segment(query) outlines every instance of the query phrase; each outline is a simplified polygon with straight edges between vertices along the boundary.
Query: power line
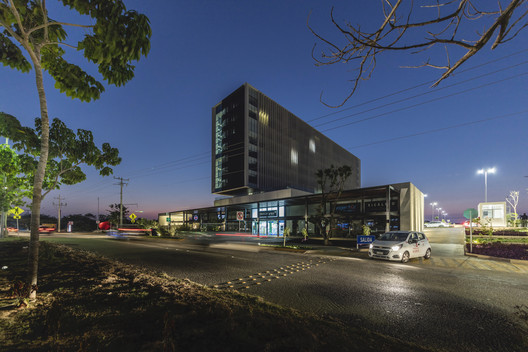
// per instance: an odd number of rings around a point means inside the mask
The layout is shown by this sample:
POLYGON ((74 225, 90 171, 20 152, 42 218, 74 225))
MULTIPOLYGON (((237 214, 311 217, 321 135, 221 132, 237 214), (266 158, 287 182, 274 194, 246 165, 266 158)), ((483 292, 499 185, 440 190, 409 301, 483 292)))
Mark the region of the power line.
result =
POLYGON ((479 120, 473 121, 445 127, 415 133, 403 136, 391 138, 374 142, 349 147, 346 149, 354 149, 394 141, 413 137, 447 130, 450 129, 462 127, 477 124, 494 120, 498 119, 511 117, 525 113, 528 113, 528 110, 524 110, 518 112, 496 116, 479 120))
POLYGON ((433 91, 428 91, 398 100, 364 110, 355 113, 331 120, 324 122, 314 126, 314 127, 318 127, 332 123, 338 121, 376 110, 392 105, 407 101, 412 99, 430 94, 433 94, 445 89, 451 88, 456 86, 462 84, 475 80, 497 73, 513 68, 523 65, 528 63, 528 61, 524 61, 524 62, 504 68, 488 73, 484 74, 459 82, 437 89, 433 91))
MULTIPOLYGON (((425 82, 424 82, 414 86, 410 87, 376 98, 366 101, 338 111, 335 111, 307 121, 307 122, 311 122, 330 116, 346 111, 365 105, 397 95, 414 89, 435 83, 437 79, 425 82)), ((485 63, 478 65, 459 71, 458 70, 458 75, 484 66, 504 60, 523 53, 528 51, 528 49, 524 49, 509 55, 485 62, 485 63)))
POLYGON ((325 132, 351 125, 381 117, 397 112, 399 112, 440 100, 482 88, 513 79, 526 75, 528 72, 523 73, 512 76, 499 80, 492 82, 486 83, 479 86, 470 88, 454 93, 446 95, 415 104, 410 105, 397 109, 387 112, 365 118, 361 119, 348 123, 332 127, 322 131, 325 132))

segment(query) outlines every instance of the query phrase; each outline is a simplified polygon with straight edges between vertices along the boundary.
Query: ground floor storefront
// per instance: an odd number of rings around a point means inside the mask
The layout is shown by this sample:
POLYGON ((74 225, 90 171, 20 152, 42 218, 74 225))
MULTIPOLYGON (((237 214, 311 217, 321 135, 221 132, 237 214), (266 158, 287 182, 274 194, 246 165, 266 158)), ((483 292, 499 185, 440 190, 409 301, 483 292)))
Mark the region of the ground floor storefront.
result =
POLYGON ((354 237, 362 232, 362 225, 368 226, 373 233, 381 233, 391 230, 422 230, 423 222, 423 195, 412 183, 404 183, 344 191, 339 197, 335 194, 328 195, 327 200, 323 205, 321 194, 317 194, 287 198, 262 200, 242 203, 233 202, 227 205, 196 209, 179 210, 158 214, 160 226, 182 228, 199 231, 211 231, 237 233, 259 236, 273 236, 282 237, 286 228, 290 230, 291 234, 300 236, 303 228, 307 230, 308 235, 319 235, 323 227, 318 224, 322 219, 321 208, 325 206, 324 217, 328 219, 333 212, 332 235, 342 237, 354 237))

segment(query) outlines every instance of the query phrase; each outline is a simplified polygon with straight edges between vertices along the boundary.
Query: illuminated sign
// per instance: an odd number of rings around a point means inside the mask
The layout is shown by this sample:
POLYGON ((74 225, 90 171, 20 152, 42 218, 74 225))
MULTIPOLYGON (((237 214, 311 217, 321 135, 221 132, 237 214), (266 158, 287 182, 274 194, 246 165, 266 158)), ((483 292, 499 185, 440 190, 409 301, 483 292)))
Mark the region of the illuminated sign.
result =
POLYGON ((264 218, 273 217, 277 217, 277 210, 260 210, 259 213, 259 217, 264 218))

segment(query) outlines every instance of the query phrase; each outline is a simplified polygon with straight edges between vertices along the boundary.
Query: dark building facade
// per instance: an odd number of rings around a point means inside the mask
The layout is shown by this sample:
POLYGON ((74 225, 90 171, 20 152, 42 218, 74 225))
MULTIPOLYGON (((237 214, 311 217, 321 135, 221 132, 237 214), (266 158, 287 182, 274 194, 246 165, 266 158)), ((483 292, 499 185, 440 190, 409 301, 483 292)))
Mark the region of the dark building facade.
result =
POLYGON ((317 193, 316 170, 326 168, 332 164, 336 166, 349 165, 353 172, 344 189, 355 189, 361 187, 361 167, 359 159, 250 85, 245 83, 212 108, 212 193, 233 196, 243 196, 285 189, 295 189, 311 193, 317 193))

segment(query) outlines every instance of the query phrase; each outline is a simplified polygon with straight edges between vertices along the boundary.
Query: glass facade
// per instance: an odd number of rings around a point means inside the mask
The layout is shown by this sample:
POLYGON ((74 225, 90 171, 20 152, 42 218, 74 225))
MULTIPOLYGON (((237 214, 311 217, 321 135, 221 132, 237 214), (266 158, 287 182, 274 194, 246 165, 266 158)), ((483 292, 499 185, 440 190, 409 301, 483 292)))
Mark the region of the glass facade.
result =
MULTIPOLYGON (((175 212, 171 213, 172 225, 180 226, 184 224, 195 230, 207 231, 233 232, 253 236, 263 236, 282 237, 287 226, 293 236, 301 236, 302 229, 306 228, 310 236, 320 236, 320 229, 314 221, 313 215, 318 215, 321 200, 320 195, 310 195, 270 201, 244 203, 227 206, 207 208, 175 212)), ((327 214, 334 206, 335 212, 335 222, 332 230, 334 237, 353 237, 362 233, 362 225, 366 224, 370 227, 373 234, 382 233, 388 229, 393 230, 399 230, 401 217, 400 210, 400 191, 391 186, 381 186, 379 187, 344 191, 341 197, 337 203, 331 202, 326 203, 327 214), (387 208, 387 199, 391 202, 387 208)), ((166 214, 161 214, 159 219, 166 218, 166 214)))
POLYGON ((352 174, 344 189, 360 188, 360 160, 265 95, 246 83, 213 107, 212 193, 238 196, 292 188, 314 193, 318 191, 315 174, 316 170, 326 168, 332 165, 349 165, 352 169, 352 174))

